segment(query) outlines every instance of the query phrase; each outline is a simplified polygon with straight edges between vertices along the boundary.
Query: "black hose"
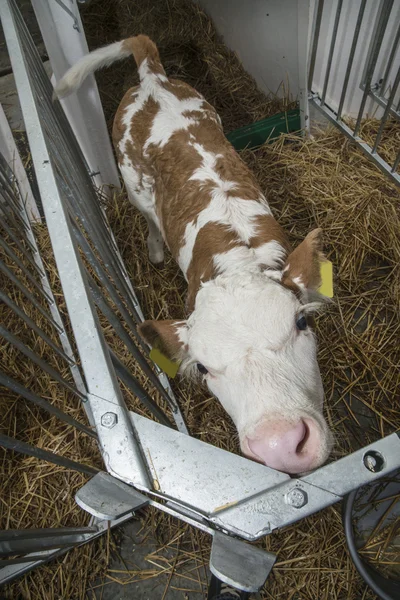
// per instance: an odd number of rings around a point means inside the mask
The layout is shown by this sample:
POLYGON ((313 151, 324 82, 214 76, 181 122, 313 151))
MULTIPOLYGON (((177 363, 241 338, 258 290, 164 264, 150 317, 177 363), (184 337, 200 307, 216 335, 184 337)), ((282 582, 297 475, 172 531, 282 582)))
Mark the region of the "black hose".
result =
POLYGON ((352 519, 353 506, 358 490, 354 490, 343 500, 342 515, 342 519, 347 543, 350 554, 358 572, 371 589, 374 591, 381 600, 398 600, 400 597, 400 582, 390 580, 385 578, 363 560, 358 553, 355 542, 352 519))

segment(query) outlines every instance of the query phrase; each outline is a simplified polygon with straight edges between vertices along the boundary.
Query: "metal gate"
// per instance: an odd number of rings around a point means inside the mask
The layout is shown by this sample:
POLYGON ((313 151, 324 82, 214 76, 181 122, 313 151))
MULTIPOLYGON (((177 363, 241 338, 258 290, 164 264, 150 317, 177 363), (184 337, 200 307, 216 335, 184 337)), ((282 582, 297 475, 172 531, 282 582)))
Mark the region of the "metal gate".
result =
POLYGON ((377 2, 370 0, 324 2, 324 0, 317 0, 315 8, 314 28, 311 41, 308 79, 309 103, 324 115, 360 148, 395 183, 400 184, 400 175, 398 171, 400 162, 400 146, 396 156, 390 164, 379 154, 379 147, 385 128, 391 119, 400 120, 400 46, 400 3, 394 0, 381 0, 377 2), (366 115, 371 113, 380 116, 380 123, 372 145, 363 140, 362 121, 366 115))
POLYGON ((26 444, 12 437, 0 436, 0 443, 3 447, 82 471, 92 477, 76 494, 76 502, 94 517, 89 527, 70 530, 8 530, 0 533, 0 552, 7 560, 0 565, 0 584, 72 546, 81 544, 104 531, 109 521, 113 526, 131 515, 139 507, 152 505, 214 536, 209 567, 214 575, 246 592, 260 590, 276 557, 244 542, 259 538, 341 500, 350 491, 389 473, 400 466, 400 438, 394 434, 301 478, 295 478, 212 446, 189 436, 176 399, 165 376, 148 360, 148 349, 137 334, 136 326, 143 316, 85 160, 59 103, 52 103, 52 87, 14 0, 4 0, 0 5, 0 13, 15 76, 48 229, 68 314, 68 327, 64 326, 39 254, 33 231, 13 177, 4 160, 0 160, 2 228, 1 246, 9 259, 2 264, 3 273, 35 307, 61 338, 58 345, 4 292, 2 299, 62 362, 70 366, 73 380, 69 379, 4 326, 0 333, 7 342, 82 401, 90 426, 79 423, 4 373, 1 383, 26 400, 37 404, 87 435, 97 439, 107 473, 26 444), (107 345, 102 325, 105 321, 127 349, 164 403, 164 409, 148 394, 107 345), (120 387, 122 381, 157 420, 144 417, 127 409, 120 387))

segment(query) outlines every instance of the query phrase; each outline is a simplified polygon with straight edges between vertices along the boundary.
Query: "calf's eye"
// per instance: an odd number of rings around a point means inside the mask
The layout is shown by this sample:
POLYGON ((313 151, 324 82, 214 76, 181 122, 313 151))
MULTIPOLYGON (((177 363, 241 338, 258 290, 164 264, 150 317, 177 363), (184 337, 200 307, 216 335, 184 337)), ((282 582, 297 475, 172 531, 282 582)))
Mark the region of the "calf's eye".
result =
POLYGON ((205 375, 209 372, 208 371, 205 366, 197 362, 197 368, 200 373, 204 375, 205 375))
POLYGON ((302 331, 307 329, 307 321, 306 317, 302 314, 300 314, 296 322, 296 326, 298 330, 302 331))

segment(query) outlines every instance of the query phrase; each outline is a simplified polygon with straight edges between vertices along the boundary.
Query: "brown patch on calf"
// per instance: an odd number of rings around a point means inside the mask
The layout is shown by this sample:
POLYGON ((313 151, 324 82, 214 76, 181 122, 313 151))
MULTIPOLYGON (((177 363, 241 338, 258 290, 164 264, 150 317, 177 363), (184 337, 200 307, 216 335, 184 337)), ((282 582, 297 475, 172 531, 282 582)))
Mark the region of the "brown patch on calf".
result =
POLYGON ((194 308, 195 298, 202 282, 212 279, 218 274, 213 261, 214 255, 226 252, 234 247, 246 245, 239 238, 237 234, 224 225, 216 223, 207 223, 198 233, 193 250, 192 259, 187 273, 188 287, 188 294, 186 304, 188 311, 192 312, 194 308))
POLYGON ((301 285, 297 285, 295 280, 298 279, 305 289, 317 290, 321 286, 320 264, 324 257, 322 251, 322 229, 315 229, 309 233, 306 237, 288 257, 282 280, 283 284, 291 289, 296 288, 301 288, 301 285))
POLYGON ((157 74, 165 75, 165 71, 161 63, 159 53, 157 48, 153 41, 147 35, 140 35, 123 40, 123 48, 131 51, 133 55, 138 68, 145 59, 147 58, 149 70, 154 73, 157 74))
POLYGON ((180 325, 185 327, 185 322, 180 320, 164 320, 160 321, 152 320, 146 320, 138 326, 138 331, 139 333, 148 345, 161 351, 166 357, 173 359, 179 356, 184 348, 184 344, 180 341, 177 330, 180 325))
POLYGON ((284 249, 288 254, 291 249, 289 242, 285 233, 281 227, 272 215, 260 215, 255 217, 255 221, 257 224, 257 234, 250 239, 250 246, 253 248, 257 248, 262 245, 271 241, 277 241, 284 249))

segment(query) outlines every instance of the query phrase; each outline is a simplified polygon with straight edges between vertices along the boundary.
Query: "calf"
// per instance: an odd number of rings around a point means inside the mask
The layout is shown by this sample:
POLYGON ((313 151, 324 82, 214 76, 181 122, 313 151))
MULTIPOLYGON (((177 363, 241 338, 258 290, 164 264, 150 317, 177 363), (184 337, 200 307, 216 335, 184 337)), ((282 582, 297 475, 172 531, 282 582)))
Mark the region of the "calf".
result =
POLYGON ((181 360, 181 372, 199 372, 235 423, 244 455, 290 474, 307 472, 322 464, 330 453, 331 437, 322 414, 323 389, 316 356, 316 341, 308 320, 319 304, 310 300, 320 284, 321 232, 314 229, 293 252, 284 233, 273 217, 267 202, 254 177, 224 136, 220 119, 214 108, 195 90, 183 82, 167 78, 154 43, 147 36, 139 35, 97 50, 87 55, 69 70, 56 87, 55 94, 62 97, 77 89, 86 77, 97 69, 134 54, 140 78, 140 85, 127 91, 115 116, 113 138, 120 168, 130 201, 145 215, 149 227, 148 246, 150 260, 156 264, 163 262, 164 242, 183 271, 188 285, 187 305, 189 316, 187 320, 145 321, 140 327, 141 334, 150 345, 157 346, 171 358, 181 360))

